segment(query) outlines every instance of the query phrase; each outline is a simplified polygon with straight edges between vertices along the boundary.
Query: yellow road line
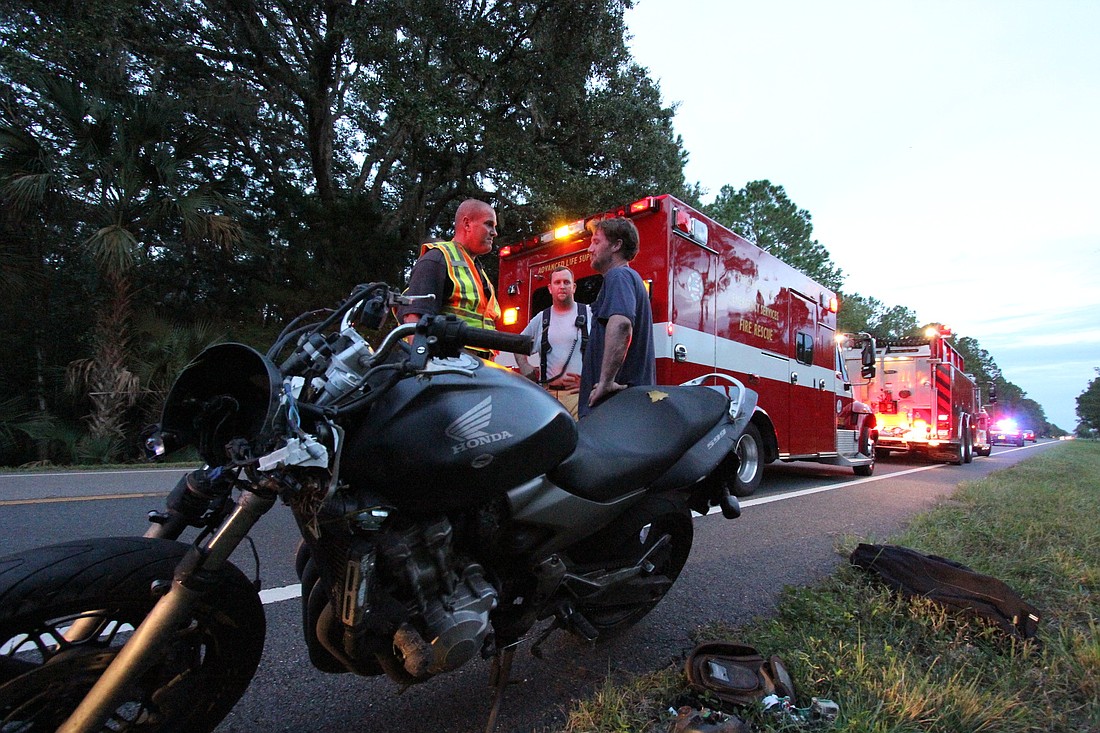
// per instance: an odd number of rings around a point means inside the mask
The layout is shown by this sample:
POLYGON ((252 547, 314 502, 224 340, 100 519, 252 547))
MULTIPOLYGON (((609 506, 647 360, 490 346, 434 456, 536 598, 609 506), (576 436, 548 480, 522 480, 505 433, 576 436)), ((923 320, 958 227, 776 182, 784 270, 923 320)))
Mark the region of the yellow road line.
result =
POLYGON ((37 499, 13 500, 0 500, 0 506, 31 505, 40 504, 119 499, 161 497, 167 496, 169 492, 156 492, 154 493, 137 493, 101 495, 77 497, 56 497, 37 499))

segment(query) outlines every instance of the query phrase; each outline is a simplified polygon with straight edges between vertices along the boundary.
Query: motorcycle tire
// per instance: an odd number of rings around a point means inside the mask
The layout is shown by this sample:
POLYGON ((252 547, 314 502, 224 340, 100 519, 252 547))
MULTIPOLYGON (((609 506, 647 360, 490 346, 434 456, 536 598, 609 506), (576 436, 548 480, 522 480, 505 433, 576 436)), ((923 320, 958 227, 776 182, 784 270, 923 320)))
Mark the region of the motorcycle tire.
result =
MULTIPOLYGON (((587 550, 570 553, 583 564, 598 563, 609 566, 622 566, 636 563, 666 533, 671 541, 650 558, 653 569, 639 580, 643 583, 655 576, 665 576, 670 589, 686 563, 693 540, 693 524, 690 512, 664 497, 650 496, 584 544, 587 550)), ((647 615, 667 593, 667 588, 644 601, 618 606, 587 606, 579 603, 578 609, 603 638, 630 627, 647 615)))
MULTIPOLYGON (((65 543, 0 558, 0 731, 51 733, 66 720, 157 601, 151 587, 154 581, 169 581, 188 546, 171 540, 143 538, 106 538, 65 543)), ((260 661, 265 635, 264 611, 255 588, 239 570, 229 564, 216 574, 215 582, 189 619, 100 730, 107 731, 212 731, 228 713, 247 688, 260 661)))

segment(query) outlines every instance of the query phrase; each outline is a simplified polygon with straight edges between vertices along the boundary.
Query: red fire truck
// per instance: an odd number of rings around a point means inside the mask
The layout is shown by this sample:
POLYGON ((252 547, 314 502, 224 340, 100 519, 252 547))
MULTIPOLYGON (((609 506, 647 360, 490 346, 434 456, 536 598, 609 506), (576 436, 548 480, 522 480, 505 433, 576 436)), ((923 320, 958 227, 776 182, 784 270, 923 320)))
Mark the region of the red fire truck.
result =
POLYGON ((855 384, 857 399, 873 406, 879 433, 877 449, 880 456, 895 452, 919 453, 934 459, 945 460, 956 465, 970 462, 974 455, 988 456, 991 452, 990 417, 981 404, 980 393, 972 375, 966 373, 961 355, 945 338, 951 334, 931 327, 924 337, 875 342, 868 334, 848 335, 843 349, 849 366, 862 366, 865 380, 855 384))
POLYGON ((759 394, 759 408, 736 450, 737 460, 731 491, 740 496, 750 495, 761 482, 763 464, 773 461, 806 460, 852 467, 857 475, 871 475, 874 465, 875 422, 870 408, 854 401, 852 388, 835 338, 837 295, 671 195, 648 196, 619 209, 578 220, 554 230, 501 248, 498 292, 505 330, 518 331, 551 302, 547 287, 551 271, 560 264, 572 268, 577 284, 577 301, 591 303, 599 292, 603 277, 590 268, 588 249, 591 234, 585 224, 612 214, 630 217, 640 233, 640 253, 630 264, 648 285, 652 308, 658 384, 678 384, 711 374, 732 376, 759 394))

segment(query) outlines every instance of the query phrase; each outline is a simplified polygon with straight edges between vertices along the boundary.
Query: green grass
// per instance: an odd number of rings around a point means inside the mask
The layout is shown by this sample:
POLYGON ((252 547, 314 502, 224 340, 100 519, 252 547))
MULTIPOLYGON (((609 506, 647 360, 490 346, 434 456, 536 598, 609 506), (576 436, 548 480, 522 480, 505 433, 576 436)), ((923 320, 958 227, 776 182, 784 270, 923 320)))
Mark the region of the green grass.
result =
MULTIPOLYGON (((1100 443, 1076 440, 982 480, 962 484, 950 500, 914 520, 904 533, 887 541, 959 561, 978 571, 1001 579, 1042 612, 1038 642, 1013 640, 988 623, 952 615, 931 602, 902 600, 868 573, 845 564, 832 577, 813 587, 784 589, 777 615, 740 628, 713 622, 694 631, 694 640, 735 639, 750 641, 766 656, 777 654, 789 668, 797 691, 797 705, 806 707, 813 696, 836 700, 842 713, 830 731, 858 733, 955 733, 1044 731, 1074 733, 1100 733, 1100 443)), ((669 667, 621 684, 607 683, 594 698, 575 705, 563 730, 569 733, 665 732, 669 726, 668 708, 691 695, 679 668, 669 667)), ((756 707, 736 710, 759 731, 784 731, 800 729, 756 707)), ((836 550, 846 558, 861 540, 847 537, 836 550)))
POLYGON ((203 465, 202 459, 193 448, 188 447, 180 450, 169 456, 152 461, 132 462, 127 463, 59 464, 48 462, 38 462, 16 466, 0 466, 0 473, 40 473, 64 471, 93 471, 157 469, 193 466, 197 467, 203 465))

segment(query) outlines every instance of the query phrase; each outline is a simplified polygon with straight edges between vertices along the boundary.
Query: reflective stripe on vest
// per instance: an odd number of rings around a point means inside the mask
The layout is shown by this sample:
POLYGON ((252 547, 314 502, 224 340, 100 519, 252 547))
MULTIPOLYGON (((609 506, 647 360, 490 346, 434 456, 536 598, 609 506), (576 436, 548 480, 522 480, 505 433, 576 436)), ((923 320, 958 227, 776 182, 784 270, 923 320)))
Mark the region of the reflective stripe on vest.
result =
POLYGON ((501 312, 491 283, 484 282, 473 260, 464 249, 452 241, 422 244, 420 256, 430 249, 438 249, 443 254, 447 269, 448 276, 452 283, 453 289, 450 300, 439 309, 441 314, 452 313, 472 326, 495 330, 501 312), (489 293, 486 298, 486 287, 489 293))

